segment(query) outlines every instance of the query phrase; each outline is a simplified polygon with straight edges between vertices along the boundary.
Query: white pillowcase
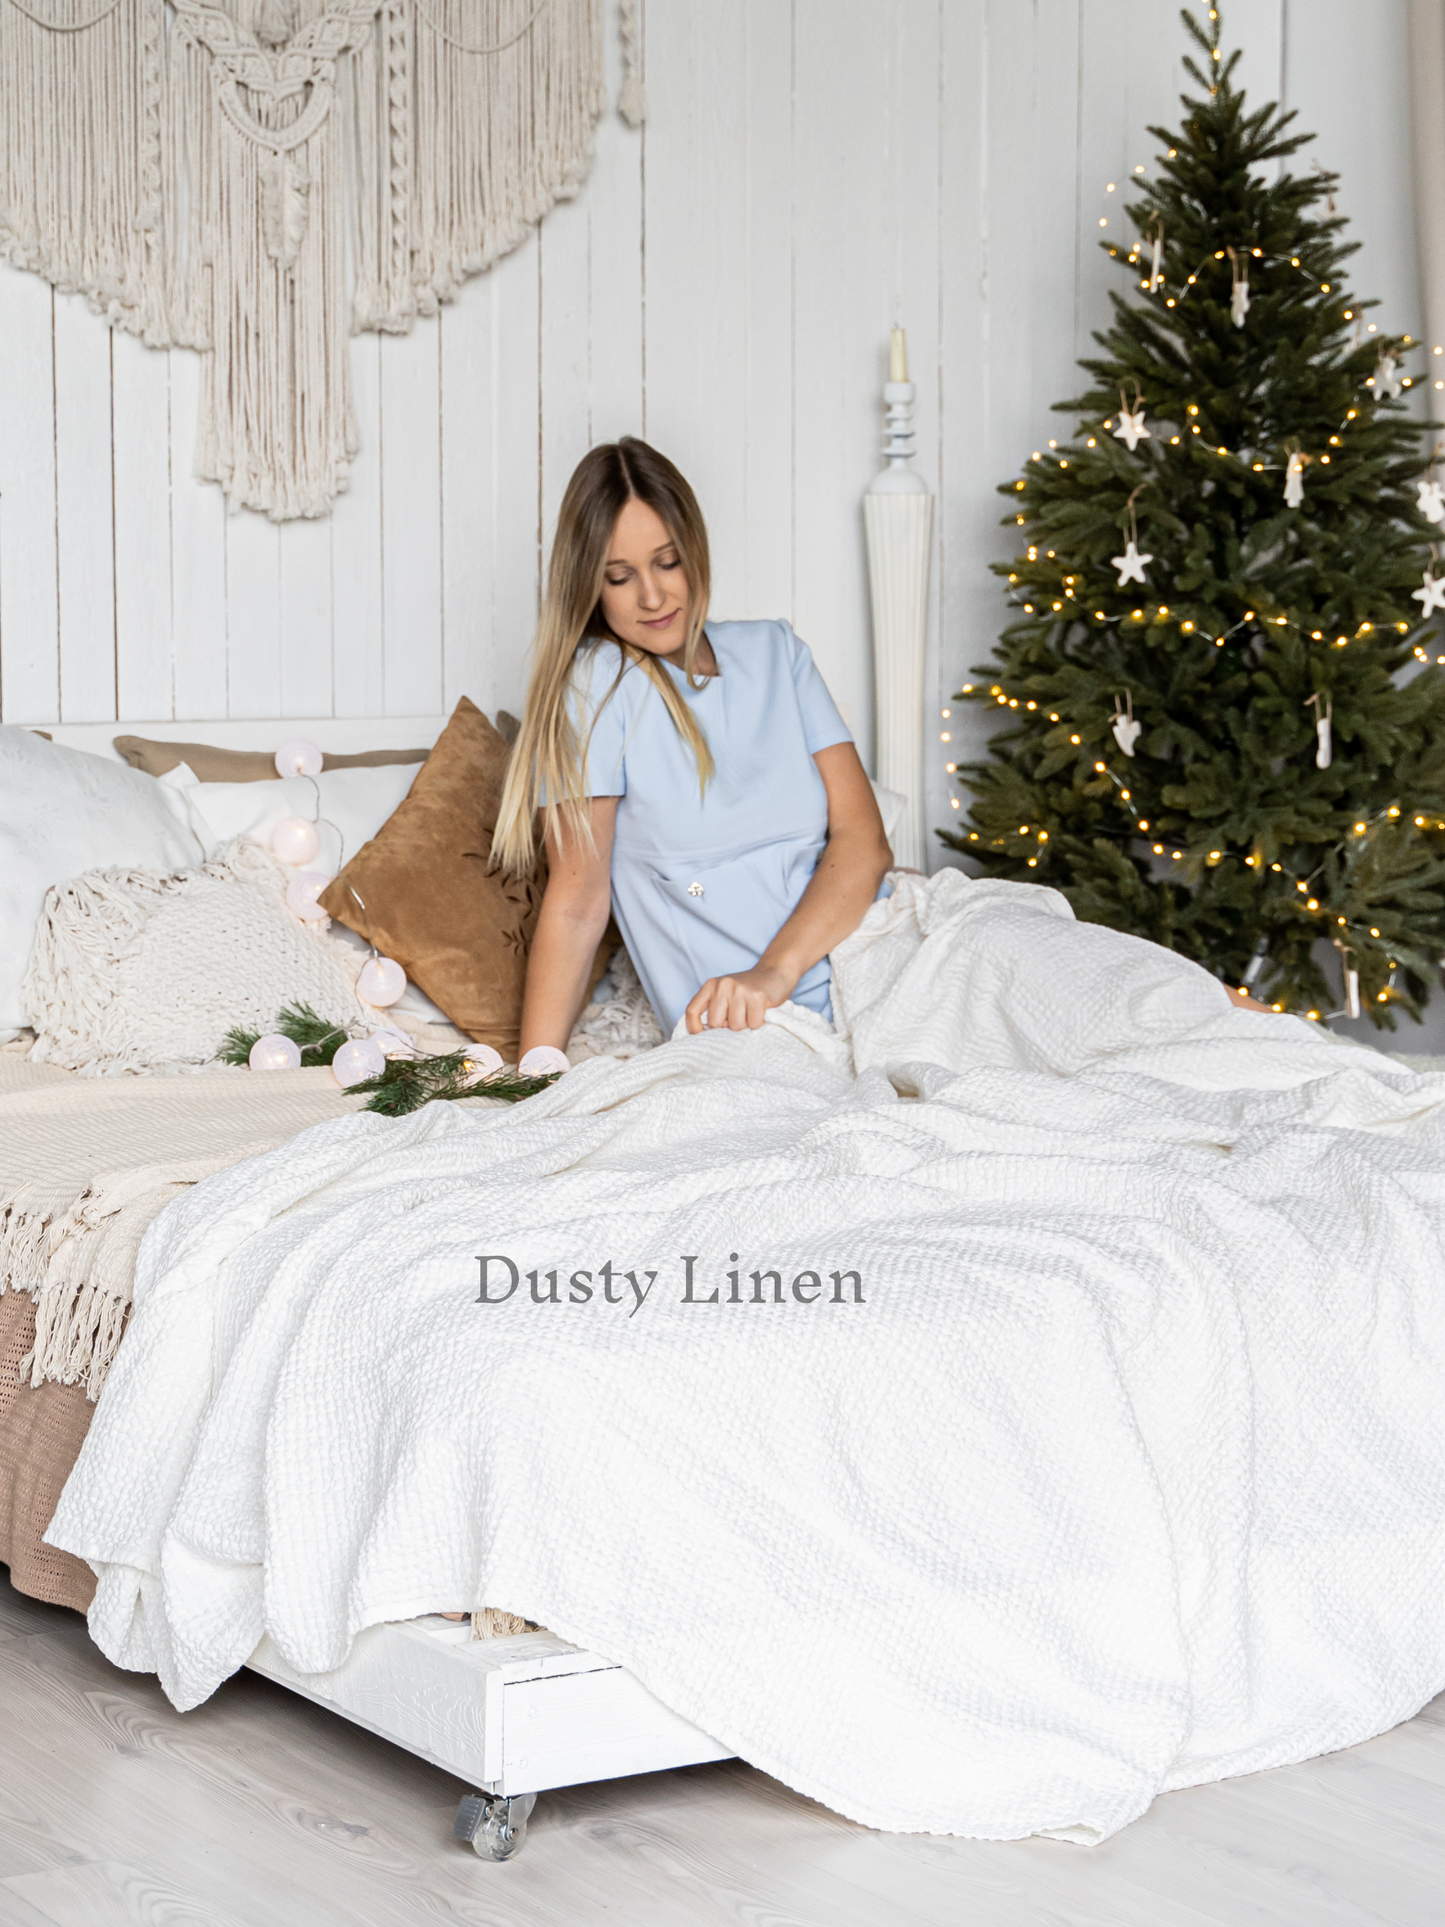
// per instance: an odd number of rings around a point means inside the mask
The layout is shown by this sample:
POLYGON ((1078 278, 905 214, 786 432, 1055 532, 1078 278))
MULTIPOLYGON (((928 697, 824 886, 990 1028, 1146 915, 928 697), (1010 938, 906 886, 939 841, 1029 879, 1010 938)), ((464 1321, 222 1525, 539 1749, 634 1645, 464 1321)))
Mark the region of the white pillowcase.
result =
POLYGON ((58 746, 22 727, 0 725, 0 1039, 30 1022, 20 991, 48 888, 92 870, 121 864, 168 872, 198 864, 202 853, 181 798, 152 778, 110 758, 58 746))
POLYGON ((319 853, 306 867, 335 874, 377 832, 406 797, 420 763, 328 771, 313 779, 298 777, 242 783, 201 783, 183 763, 158 781, 182 799, 207 857, 239 836, 248 836, 268 847, 274 827, 288 816, 316 820, 319 794, 319 853))

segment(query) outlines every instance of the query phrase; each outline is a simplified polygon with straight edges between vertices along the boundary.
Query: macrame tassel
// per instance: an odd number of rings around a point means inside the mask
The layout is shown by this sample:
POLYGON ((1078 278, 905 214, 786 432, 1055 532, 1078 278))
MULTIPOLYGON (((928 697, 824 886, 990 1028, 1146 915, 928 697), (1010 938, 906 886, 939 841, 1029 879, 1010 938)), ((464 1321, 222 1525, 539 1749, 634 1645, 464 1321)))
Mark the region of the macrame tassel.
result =
MULTIPOLYGON (((0 0, 0 256, 88 297, 110 320, 157 346, 188 345, 205 353, 195 473, 222 484, 231 506, 258 509, 277 519, 324 514, 345 485, 358 442, 347 345, 352 327, 404 331, 525 238, 557 200, 576 194, 590 167, 596 125, 606 105, 598 0, 416 0, 0 0)), ((638 0, 622 0, 623 115, 634 126, 643 117, 638 0)))
MULTIPOLYGON (((341 114, 336 110, 338 66, 372 35, 376 0, 327 0, 300 48, 288 42, 279 58, 263 53, 212 0, 174 0, 176 33, 204 64, 185 75, 183 146, 201 185, 193 250, 206 269, 203 287, 211 347, 206 366, 197 453, 197 474, 220 482, 233 508, 255 508, 277 520, 324 514, 347 482, 357 443, 349 364, 346 271, 345 141, 341 114)), ((281 0, 260 15, 266 32, 281 32, 290 18, 281 0)))
POLYGON ((381 30, 385 44, 386 122, 383 137, 386 229, 383 251, 386 267, 383 303, 368 326, 398 332, 409 330, 418 308, 412 282, 411 237, 412 193, 412 82, 413 46, 408 11, 403 0, 388 0, 382 11, 381 30))
POLYGON ((160 51, 164 29, 162 0, 0 0, 0 258, 41 276, 63 292, 81 292, 100 315, 157 346, 166 344, 165 260, 158 234, 160 51))
POLYGON ((640 0, 619 0, 619 29, 623 52, 623 80, 618 99, 618 112, 628 126, 636 128, 643 124, 646 112, 645 92, 643 83, 640 36, 640 0))
MULTIPOLYGON (((521 18, 515 0, 414 0, 414 31, 411 50, 409 202, 405 227, 410 243, 410 297, 423 315, 455 296, 466 276, 485 270, 524 240, 556 202, 576 194, 590 169, 596 125, 607 104, 598 11, 593 0, 543 0, 521 18)), ((368 325, 396 326, 394 310, 368 325)))

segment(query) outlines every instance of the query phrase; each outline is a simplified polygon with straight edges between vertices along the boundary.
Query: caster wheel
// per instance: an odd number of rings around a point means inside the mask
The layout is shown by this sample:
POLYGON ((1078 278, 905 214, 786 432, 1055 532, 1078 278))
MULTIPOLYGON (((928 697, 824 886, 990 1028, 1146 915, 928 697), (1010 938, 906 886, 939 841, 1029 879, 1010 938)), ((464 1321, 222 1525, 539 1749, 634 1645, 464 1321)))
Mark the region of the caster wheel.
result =
POLYGON ((454 1840, 470 1845, 479 1857, 499 1861, 514 1857, 525 1841, 527 1821, 535 1804, 536 1794, 525 1794, 509 1797, 468 1794, 460 1802, 453 1830, 454 1840))

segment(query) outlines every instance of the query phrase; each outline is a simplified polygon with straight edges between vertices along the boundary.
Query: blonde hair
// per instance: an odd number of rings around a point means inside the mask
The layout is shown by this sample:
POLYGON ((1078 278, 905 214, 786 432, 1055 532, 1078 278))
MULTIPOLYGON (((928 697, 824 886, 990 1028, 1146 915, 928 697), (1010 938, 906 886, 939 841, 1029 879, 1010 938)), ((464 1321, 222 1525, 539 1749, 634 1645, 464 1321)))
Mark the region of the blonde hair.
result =
POLYGON ((623 659, 617 676, 598 709, 613 697, 629 662, 635 663, 657 688, 679 733, 696 757, 700 786, 704 790, 715 769, 706 739, 659 658, 613 635, 602 612, 601 594, 609 549, 619 515, 629 500, 638 499, 656 511, 675 547, 688 585, 688 617, 681 665, 691 687, 703 686, 694 669, 711 592, 707 531, 695 495, 680 471, 665 457, 636 437, 594 447, 573 472, 561 505, 537 632, 524 714, 502 795, 492 848, 496 861, 511 872, 531 869, 537 857, 536 813, 543 799, 559 808, 561 834, 590 847, 592 835, 586 788, 586 742, 580 739, 572 702, 574 669, 581 655, 606 639, 619 643, 623 659))

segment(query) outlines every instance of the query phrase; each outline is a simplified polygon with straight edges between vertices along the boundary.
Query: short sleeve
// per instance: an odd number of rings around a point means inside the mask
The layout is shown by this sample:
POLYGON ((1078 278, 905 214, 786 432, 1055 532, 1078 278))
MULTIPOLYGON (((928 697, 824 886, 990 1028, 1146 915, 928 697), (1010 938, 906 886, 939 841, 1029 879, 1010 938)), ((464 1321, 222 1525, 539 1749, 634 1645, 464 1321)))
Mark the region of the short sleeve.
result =
MULTIPOLYGON (((573 716, 584 761, 583 795, 590 796, 620 796, 626 793, 625 751, 631 706, 626 688, 617 681, 621 660, 617 645, 603 645, 589 651, 574 667, 571 694, 573 716)), ((552 800, 543 784, 538 800, 545 805, 552 800)))
POLYGON ((787 626, 792 672, 807 749, 810 755, 836 744, 853 741, 850 731, 844 723, 806 644, 787 626))

